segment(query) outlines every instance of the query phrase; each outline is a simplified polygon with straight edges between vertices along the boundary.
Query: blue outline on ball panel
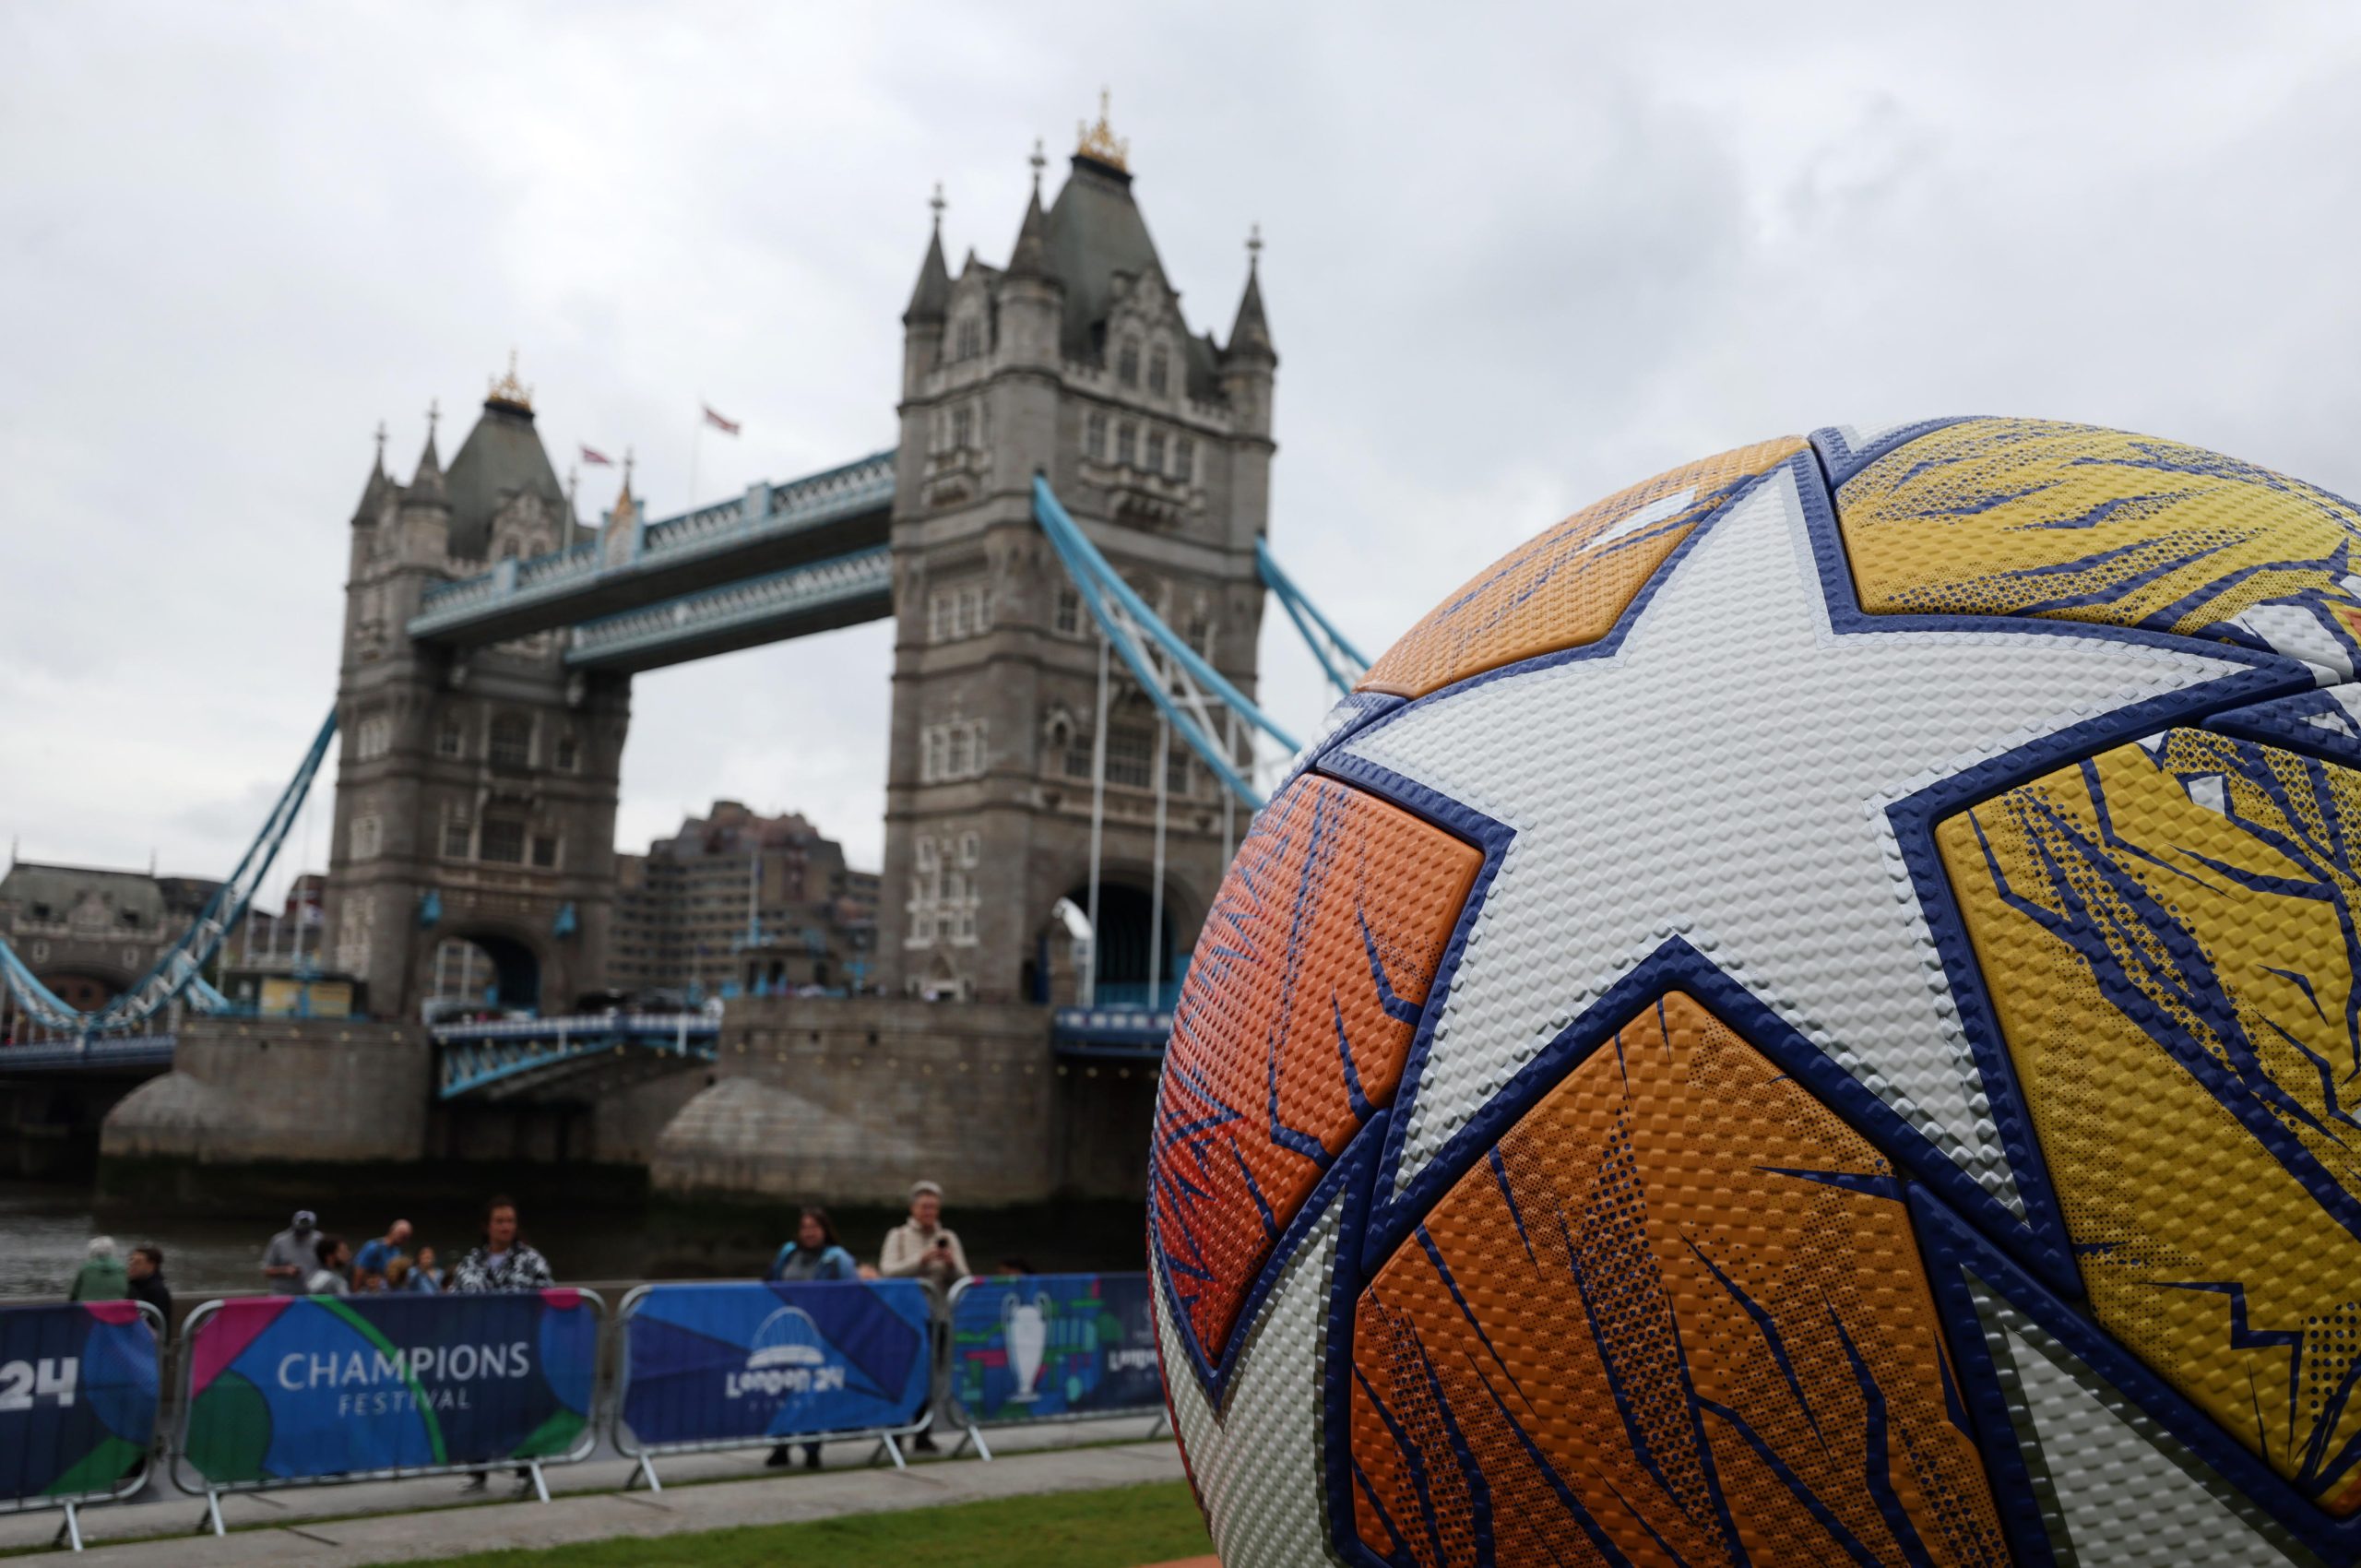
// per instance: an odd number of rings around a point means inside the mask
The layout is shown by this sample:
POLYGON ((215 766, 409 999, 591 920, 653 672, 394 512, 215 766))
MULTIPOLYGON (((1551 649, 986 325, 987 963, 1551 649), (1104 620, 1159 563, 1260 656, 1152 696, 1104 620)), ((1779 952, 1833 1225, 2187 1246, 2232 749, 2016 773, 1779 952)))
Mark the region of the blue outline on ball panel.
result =
MULTIPOLYGON (((1348 1139, 1275 1242, 1270 1254, 1240 1301, 1229 1336, 1219 1358, 1208 1358, 1164 1265, 1154 1270, 1176 1333, 1202 1389, 1218 1415, 1244 1346, 1252 1336, 1252 1325, 1277 1280, 1332 1201, 1344 1192, 1348 1206, 1341 1219, 1356 1222, 1364 1217, 1376 1160, 1374 1151, 1383 1145, 1389 1115, 1387 1110, 1380 1109, 1348 1139)), ((1148 1255, 1152 1262, 1164 1256, 1154 1204, 1150 1203, 1147 1229, 1148 1255)), ((1349 1230, 1339 1229, 1339 1268, 1344 1265, 1349 1230)))
POLYGON ((2361 1514, 2337 1519, 2294 1488, 2272 1467, 2167 1384, 2117 1341, 2008 1257, 1925 1188, 1913 1183, 1907 1194, 1928 1278, 1964 1398, 1978 1432, 1994 1496, 2013 1549, 2026 1564, 2053 1562, 2047 1534, 1964 1275, 1973 1274, 2054 1336, 2088 1368, 2304 1545, 2331 1562, 2349 1563, 2361 1556, 2361 1514))
POLYGON ((1853 448, 1848 443, 1842 427, 1825 427, 1813 431, 1808 440, 1819 457, 1832 493, 1871 465, 1895 450, 1936 431, 1989 416, 1969 416, 1937 417, 1892 427, 1862 448, 1853 448))
MULTIPOLYGON (((2201 724, 2213 714, 2315 688, 2310 667, 2284 656, 2162 633, 2079 622, 1968 615, 1870 615, 1860 610, 1819 457, 1805 451, 1756 478, 1759 484, 1788 473, 1795 486, 1832 633, 1838 636, 1967 631, 2140 644, 2246 669, 2086 720, 1942 780, 1890 806, 1888 817, 1943 968, 2025 1216, 2022 1220, 1922 1134, 1888 1112, 1871 1123, 1848 1113, 1858 1131, 2070 1295, 2082 1289, 2068 1235, 1932 834, 1941 820, 2094 753, 2177 724, 2201 724)), ((1320 771, 1370 791, 1487 849, 1488 863, 1460 917, 1406 1057, 1373 1215, 1389 1248, 1482 1152, 1469 1134, 1476 1125, 1504 1126, 1499 1099, 1451 1138, 1398 1197, 1391 1198, 1431 1035, 1489 884, 1495 839, 1505 845, 1505 826, 1331 745, 1321 757, 1320 771)), ((1488 682, 1521 676, 1575 659, 1612 658, 1689 552, 1752 493, 1750 484, 1691 532, 1652 576, 1604 638, 1483 672, 1393 709, 1358 728, 1365 736, 1420 708, 1488 682)), ((1544 1060, 1565 1064, 1570 1038, 1596 1029, 1585 1014, 1501 1090, 1523 1111, 1547 1089, 1528 1083, 1544 1060)), ((1956 420, 1909 427, 1871 448, 1871 459, 1956 420)), ((1858 1083, 1805 1041, 1803 1046, 1858 1090, 1858 1083)), ((1841 1114, 1858 1101, 1822 1094, 1841 1114)), ((1802 1039, 1778 1020, 1777 1033, 1802 1039)))
POLYGON ((1406 699, 1395 694, 1356 691, 1342 698, 1333 707, 1349 705, 1357 710, 1354 716, 1338 730, 1305 750, 1299 760, 1274 785, 1265 800, 1273 799, 1304 775, 1316 770, 1323 757, 1369 727, 1372 722, 1403 705, 1406 699))
POLYGON ((2305 755, 2345 768, 2361 770, 2361 723, 2328 693, 2334 688, 2319 688, 2213 716, 2204 726, 2212 731, 2236 739, 2305 755), (2331 717, 2352 729, 2342 731, 2307 722, 2310 715, 2331 717))

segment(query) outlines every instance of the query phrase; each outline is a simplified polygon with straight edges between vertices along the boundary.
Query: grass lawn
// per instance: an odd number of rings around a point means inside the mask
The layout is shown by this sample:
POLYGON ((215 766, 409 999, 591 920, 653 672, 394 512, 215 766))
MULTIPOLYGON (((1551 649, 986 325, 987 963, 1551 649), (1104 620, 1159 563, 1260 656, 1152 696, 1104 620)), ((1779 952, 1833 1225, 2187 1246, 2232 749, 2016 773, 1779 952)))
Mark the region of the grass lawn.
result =
POLYGON ((1212 1548, 1186 1483, 1160 1482, 1130 1487, 1014 1498, 651 1538, 625 1538, 543 1550, 512 1550, 445 1560, 453 1568, 769 1568, 787 1562, 801 1568, 907 1568, 912 1564, 958 1564, 965 1568, 1133 1568, 1204 1554, 1212 1548))

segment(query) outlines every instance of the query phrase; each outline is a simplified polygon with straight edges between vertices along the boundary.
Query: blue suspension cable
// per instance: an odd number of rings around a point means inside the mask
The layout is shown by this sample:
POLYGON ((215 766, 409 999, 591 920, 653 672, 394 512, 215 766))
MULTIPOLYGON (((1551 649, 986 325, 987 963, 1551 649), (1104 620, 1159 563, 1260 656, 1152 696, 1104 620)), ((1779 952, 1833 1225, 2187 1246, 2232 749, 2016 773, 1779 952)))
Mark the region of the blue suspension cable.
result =
POLYGON ((1370 662, 1332 623, 1282 569, 1263 538, 1256 538, 1257 569, 1266 588, 1275 595, 1340 696, 1349 695, 1370 662))
POLYGON ((1262 798, 1238 771, 1235 759, 1172 695, 1152 666, 1132 628, 1135 628, 1198 685, 1254 727, 1290 751, 1299 749, 1297 742, 1158 618, 1112 567, 1058 501, 1044 477, 1035 476, 1034 514, 1069 572, 1097 625, 1160 712, 1224 785, 1251 806, 1260 808, 1262 798))
POLYGON ((230 931, 243 918, 295 820, 337 730, 337 716, 332 708, 294 774, 231 875, 223 882, 191 925, 137 984, 92 1014, 75 1009, 44 986, 4 940, 0 940, 0 977, 26 1012, 46 1027, 84 1034, 131 1028, 149 1017, 192 989, 201 1008, 211 1012, 227 1003, 203 978, 201 971, 214 958, 230 931))

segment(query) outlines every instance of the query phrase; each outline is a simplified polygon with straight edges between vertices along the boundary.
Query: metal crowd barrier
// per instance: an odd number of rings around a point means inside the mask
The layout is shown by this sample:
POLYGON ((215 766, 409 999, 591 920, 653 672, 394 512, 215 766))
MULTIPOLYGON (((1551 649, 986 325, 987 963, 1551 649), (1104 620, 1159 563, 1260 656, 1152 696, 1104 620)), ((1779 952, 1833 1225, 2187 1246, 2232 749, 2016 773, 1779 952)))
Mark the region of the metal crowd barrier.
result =
POLYGON ((611 1440, 654 1491, 662 1490, 653 1461, 660 1455, 806 1443, 874 1440, 897 1468, 906 1467, 900 1441, 924 1431, 931 1420, 931 1308, 923 1287, 909 1279, 836 1282, 727 1282, 642 1285, 625 1295, 617 1314, 620 1346, 611 1419, 611 1440))
POLYGON ((79 1513, 84 1506, 123 1500, 143 1487, 155 1434, 161 1384, 162 1317, 147 1302, 116 1301, 0 1307, 0 1514, 62 1508, 65 1533, 76 1552, 83 1550, 79 1513))
POLYGON ((527 1470, 541 1502, 550 1501, 543 1467, 581 1462, 595 1449, 598 1354, 606 1305, 591 1289, 554 1289, 484 1294, 241 1297, 206 1302, 188 1316, 179 1348, 179 1423, 169 1471, 180 1491, 206 1498, 208 1526, 225 1534, 219 1499, 234 1492, 486 1471, 512 1466, 527 1470))
POLYGON ((991 1456, 982 1432, 988 1427, 1048 1424, 1154 1413, 1149 1437, 1164 1430, 1167 1420, 1148 1276, 1145 1273, 971 1277, 953 1287, 949 1300, 950 1336, 944 1389, 963 1433, 954 1454, 971 1443, 987 1462, 991 1456))

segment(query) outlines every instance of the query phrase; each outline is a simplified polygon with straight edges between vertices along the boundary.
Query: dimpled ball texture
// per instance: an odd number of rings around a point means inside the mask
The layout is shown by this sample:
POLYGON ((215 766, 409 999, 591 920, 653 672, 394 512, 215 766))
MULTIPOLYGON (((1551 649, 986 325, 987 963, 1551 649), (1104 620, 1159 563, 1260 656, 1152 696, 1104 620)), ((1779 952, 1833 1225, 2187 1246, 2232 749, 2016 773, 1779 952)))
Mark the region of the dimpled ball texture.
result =
POLYGON ((2360 511, 2314 486, 2198 447, 2077 424, 1978 417, 1769 440, 1679 468, 1582 509, 1469 578, 1379 659, 1253 820, 1204 926, 1173 1022, 1151 1149, 1150 1258, 1167 1389, 1189 1472, 1224 1564, 2350 1563, 2361 1558, 2361 921, 2360 511))

